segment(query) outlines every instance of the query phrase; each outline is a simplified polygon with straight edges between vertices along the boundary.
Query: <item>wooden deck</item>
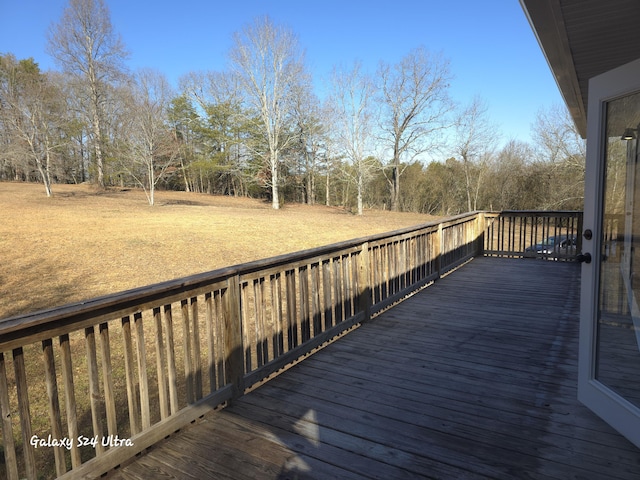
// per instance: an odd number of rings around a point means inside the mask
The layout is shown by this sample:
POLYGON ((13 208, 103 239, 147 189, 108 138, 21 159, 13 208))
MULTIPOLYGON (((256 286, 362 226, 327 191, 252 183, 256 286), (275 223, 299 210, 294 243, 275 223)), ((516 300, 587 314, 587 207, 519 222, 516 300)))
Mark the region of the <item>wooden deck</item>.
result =
POLYGON ((363 479, 367 478, 516 479, 538 478, 571 479, 640 479, 640 451, 604 423, 576 400, 579 267, 574 264, 528 260, 478 258, 359 328, 239 400, 234 406, 212 413, 152 448, 149 452, 110 474, 111 479, 175 478, 180 479, 363 479))

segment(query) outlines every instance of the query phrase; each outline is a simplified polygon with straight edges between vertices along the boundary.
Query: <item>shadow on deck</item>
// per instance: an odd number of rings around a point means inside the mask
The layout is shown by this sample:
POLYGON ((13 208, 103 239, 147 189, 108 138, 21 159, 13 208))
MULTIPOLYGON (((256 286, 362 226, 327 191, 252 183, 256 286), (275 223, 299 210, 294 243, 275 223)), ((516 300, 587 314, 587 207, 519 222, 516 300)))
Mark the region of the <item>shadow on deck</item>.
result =
POLYGON ((568 263, 488 258, 477 258, 469 264, 379 316, 237 401, 233 406, 207 415, 200 421, 156 445, 145 454, 110 474, 109 479, 134 479, 163 478, 192 479, 407 478, 478 479, 482 478, 637 479, 640 474, 640 451, 576 400, 579 290, 579 265, 568 263))

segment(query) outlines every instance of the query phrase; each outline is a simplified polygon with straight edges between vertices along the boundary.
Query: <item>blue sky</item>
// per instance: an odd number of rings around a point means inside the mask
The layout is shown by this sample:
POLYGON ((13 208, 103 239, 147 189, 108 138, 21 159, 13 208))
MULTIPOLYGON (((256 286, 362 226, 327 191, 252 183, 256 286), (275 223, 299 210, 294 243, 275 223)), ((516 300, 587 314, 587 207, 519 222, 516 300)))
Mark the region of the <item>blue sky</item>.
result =
MULTIPOLYGON (((320 2, 295 0, 182 0, 169 2, 165 0, 106 0, 116 32, 120 34, 131 55, 128 64, 130 70, 148 66, 163 72, 176 87, 180 76, 192 71, 223 70, 233 34, 258 16, 267 14, 277 23, 286 25, 297 33, 316 83, 320 84, 329 74, 334 65, 347 65, 357 59, 372 73, 380 61, 395 63, 411 49, 420 45, 449 59, 454 77, 451 86, 452 98, 465 105, 477 94, 487 102, 491 119, 502 133, 503 140, 515 139, 529 141, 531 126, 539 109, 563 102, 529 25, 517 0, 460 0, 453 2, 438 0, 396 0, 392 1, 326 0, 320 2)), ((45 52, 46 33, 51 23, 59 20, 67 0, 0 0, 0 53, 12 53, 19 59, 33 57, 44 70, 56 68, 45 52)))

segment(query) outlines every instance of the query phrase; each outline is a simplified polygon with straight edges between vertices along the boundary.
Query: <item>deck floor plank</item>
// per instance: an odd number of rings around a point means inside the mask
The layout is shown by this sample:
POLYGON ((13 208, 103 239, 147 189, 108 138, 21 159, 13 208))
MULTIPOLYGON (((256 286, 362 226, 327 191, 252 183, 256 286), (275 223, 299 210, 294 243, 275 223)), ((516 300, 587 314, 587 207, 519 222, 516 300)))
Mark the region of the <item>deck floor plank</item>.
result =
POLYGON ((109 476, 118 480, 137 480, 152 471, 156 478, 373 479, 403 478, 466 479, 640 479, 640 451, 577 401, 577 360, 579 289, 579 266, 546 261, 478 258, 387 311, 239 400, 234 406, 207 415, 200 422, 170 437, 130 465, 125 465, 109 476))

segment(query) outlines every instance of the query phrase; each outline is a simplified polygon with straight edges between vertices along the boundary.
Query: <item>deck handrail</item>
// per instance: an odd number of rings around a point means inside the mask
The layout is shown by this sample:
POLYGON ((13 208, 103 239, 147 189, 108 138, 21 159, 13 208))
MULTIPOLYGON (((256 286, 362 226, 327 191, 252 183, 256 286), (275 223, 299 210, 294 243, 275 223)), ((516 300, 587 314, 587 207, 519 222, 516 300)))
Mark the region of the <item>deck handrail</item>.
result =
MULTIPOLYGON (((62 478, 92 478, 113 468, 216 407, 237 398, 253 386, 419 288, 475 256, 501 254, 498 250, 485 251, 504 218, 519 218, 515 213, 474 212, 427 224, 225 268, 0 321, 0 412, 7 478, 37 478, 45 464, 55 465, 55 475, 62 478), (32 414, 32 399, 37 397, 48 411, 48 418, 32 414)), ((557 211, 556 224, 581 215, 557 211)), ((526 230, 532 223, 520 221, 526 230)))
POLYGON ((581 211, 557 211, 507 210, 499 212, 484 212, 487 223, 484 242, 484 255, 517 258, 529 257, 568 261, 575 261, 576 257, 582 251, 582 234, 583 216, 581 211), (568 243, 554 245, 552 239, 568 240, 568 243))

